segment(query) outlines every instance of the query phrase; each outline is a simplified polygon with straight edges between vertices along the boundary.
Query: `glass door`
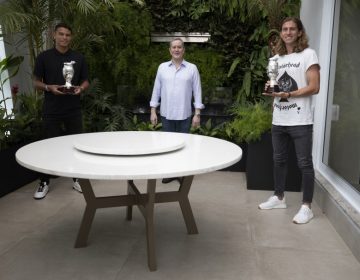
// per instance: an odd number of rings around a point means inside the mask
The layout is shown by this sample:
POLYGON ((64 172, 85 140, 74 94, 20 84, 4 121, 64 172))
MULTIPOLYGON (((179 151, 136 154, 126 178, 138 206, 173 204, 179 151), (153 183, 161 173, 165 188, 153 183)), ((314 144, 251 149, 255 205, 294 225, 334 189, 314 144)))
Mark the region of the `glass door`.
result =
POLYGON ((325 141, 323 162, 350 184, 357 190, 360 191, 360 50, 360 1, 346 0, 341 0, 337 6, 337 16, 338 24, 333 25, 339 29, 334 30, 334 37, 330 76, 329 86, 329 94, 327 110, 326 134, 325 141))

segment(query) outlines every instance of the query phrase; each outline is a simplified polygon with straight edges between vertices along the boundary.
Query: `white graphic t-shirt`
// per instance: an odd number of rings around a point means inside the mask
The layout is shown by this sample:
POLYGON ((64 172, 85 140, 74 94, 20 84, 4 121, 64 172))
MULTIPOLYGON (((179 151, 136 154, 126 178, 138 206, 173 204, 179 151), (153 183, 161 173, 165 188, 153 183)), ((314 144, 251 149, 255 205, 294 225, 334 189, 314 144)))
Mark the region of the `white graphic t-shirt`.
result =
MULTIPOLYGON (((287 92, 294 91, 300 88, 307 86, 306 72, 309 68, 311 66, 319 63, 317 56, 314 50, 309 48, 307 48, 299 53, 294 53, 282 56, 277 55, 273 57, 278 58, 278 73, 277 80, 280 90, 280 91, 287 92)), ((272 125, 288 126, 313 124, 313 117, 312 96, 307 96, 305 97, 291 97, 287 99, 282 99, 279 97, 274 97, 273 108, 273 118, 272 125)))

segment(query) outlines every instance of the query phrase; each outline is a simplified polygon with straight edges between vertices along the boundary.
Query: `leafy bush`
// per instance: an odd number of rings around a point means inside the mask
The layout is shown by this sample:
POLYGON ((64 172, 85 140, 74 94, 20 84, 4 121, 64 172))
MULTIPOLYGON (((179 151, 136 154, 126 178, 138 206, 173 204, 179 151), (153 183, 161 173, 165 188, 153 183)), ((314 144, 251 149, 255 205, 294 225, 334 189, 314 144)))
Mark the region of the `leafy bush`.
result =
POLYGON ((83 115, 84 131, 88 132, 111 131, 127 130, 130 124, 128 112, 121 105, 117 104, 116 99, 116 94, 112 93, 107 93, 102 90, 102 86, 100 82, 95 79, 91 83, 88 89, 81 95, 82 99, 82 107, 83 115))
POLYGON ((33 142, 41 139, 42 133, 42 124, 41 115, 43 96, 34 92, 35 93, 21 94, 17 94, 16 99, 14 99, 14 107, 11 114, 5 114, 5 109, 0 108, 0 150, 15 145, 33 142))
POLYGON ((157 131, 161 130, 162 126, 161 122, 156 125, 151 124, 149 121, 140 121, 136 115, 134 115, 131 123, 130 130, 137 131, 157 131))
POLYGON ((195 128, 191 127, 190 133, 196 134, 213 137, 220 138, 222 138, 224 125, 223 123, 215 126, 212 125, 212 120, 210 119, 209 118, 205 124, 205 125, 200 126, 195 128))
POLYGON ((227 125, 230 130, 230 136, 234 139, 236 143, 247 142, 247 143, 259 140, 262 134, 271 130, 272 122, 272 116, 271 107, 269 103, 261 102, 251 104, 253 103, 247 103, 243 105, 238 105, 231 110, 234 115, 234 119, 227 125))

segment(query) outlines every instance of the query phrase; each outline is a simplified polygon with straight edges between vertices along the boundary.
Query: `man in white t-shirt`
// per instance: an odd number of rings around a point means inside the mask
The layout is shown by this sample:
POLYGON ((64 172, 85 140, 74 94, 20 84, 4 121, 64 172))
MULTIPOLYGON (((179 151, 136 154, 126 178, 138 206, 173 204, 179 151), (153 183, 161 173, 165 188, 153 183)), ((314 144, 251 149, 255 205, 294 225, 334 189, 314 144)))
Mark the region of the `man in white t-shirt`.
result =
MULTIPOLYGON (((261 210, 287 208, 284 195, 287 167, 288 150, 291 139, 294 141, 298 165, 302 174, 303 201, 300 209, 293 219, 293 223, 300 224, 308 223, 313 217, 313 213, 311 207, 314 189, 314 171, 312 159, 313 115, 312 95, 318 94, 320 86, 320 68, 317 56, 314 50, 308 48, 308 40, 302 22, 297 18, 291 17, 283 19, 281 26, 280 35, 281 40, 276 44, 275 51, 279 68, 277 81, 281 92, 269 93, 263 93, 274 98, 273 106, 272 137, 274 156, 274 173, 275 193, 265 202, 258 205, 261 210)), ((269 87, 267 82, 265 88, 269 87)))

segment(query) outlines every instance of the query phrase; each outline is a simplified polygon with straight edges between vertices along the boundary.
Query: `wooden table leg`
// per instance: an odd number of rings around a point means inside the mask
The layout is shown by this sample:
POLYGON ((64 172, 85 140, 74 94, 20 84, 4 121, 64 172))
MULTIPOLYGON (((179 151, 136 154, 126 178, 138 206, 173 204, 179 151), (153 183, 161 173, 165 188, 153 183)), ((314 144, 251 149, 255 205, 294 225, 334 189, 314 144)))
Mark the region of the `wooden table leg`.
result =
POLYGON ((149 179, 147 182, 147 194, 140 193, 132 180, 128 180, 128 186, 127 195, 114 196, 108 197, 96 197, 89 179, 80 179, 79 182, 82 187, 83 193, 86 203, 86 207, 75 244, 75 248, 84 247, 86 246, 92 223, 97 209, 101 208, 127 206, 127 219, 132 220, 132 209, 133 205, 137 205, 145 219, 146 229, 148 264, 150 271, 154 271, 157 269, 155 247, 154 211, 154 203, 179 202, 185 223, 189 234, 197 234, 198 231, 188 197, 190 189, 194 176, 188 176, 182 178, 180 187, 178 191, 162 192, 156 194, 156 179, 149 179))
POLYGON ((88 237, 91 227, 95 215, 96 209, 96 198, 91 185, 90 181, 87 179, 79 179, 79 182, 82 187, 83 194, 87 205, 84 212, 83 217, 77 237, 75 244, 75 248, 85 247, 87 243, 88 237))
MULTIPOLYGON (((130 221, 131 219, 132 221, 132 212, 133 206, 131 205, 129 206, 127 206, 126 215, 126 219, 130 221)), ((130 180, 128 181, 127 182, 127 193, 128 195, 132 194, 131 189, 131 184, 134 182, 130 180)))
POLYGON ((156 262, 155 245, 154 222, 154 208, 155 198, 156 180, 152 179, 147 181, 147 191, 148 199, 145 205, 145 216, 146 228, 147 246, 148 262, 148 266, 151 271, 155 271, 157 268, 156 262))
POLYGON ((188 234, 198 234, 198 230, 196 224, 191 207, 190 202, 188 197, 190 189, 194 176, 188 176, 182 178, 181 185, 179 191, 180 197, 179 202, 183 216, 185 223, 187 228, 188 234))

